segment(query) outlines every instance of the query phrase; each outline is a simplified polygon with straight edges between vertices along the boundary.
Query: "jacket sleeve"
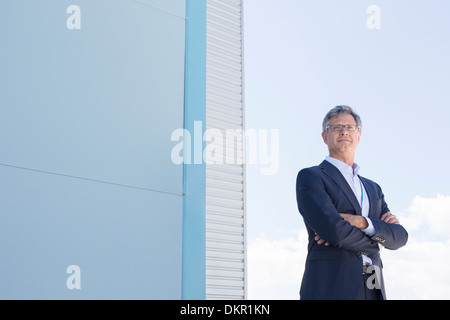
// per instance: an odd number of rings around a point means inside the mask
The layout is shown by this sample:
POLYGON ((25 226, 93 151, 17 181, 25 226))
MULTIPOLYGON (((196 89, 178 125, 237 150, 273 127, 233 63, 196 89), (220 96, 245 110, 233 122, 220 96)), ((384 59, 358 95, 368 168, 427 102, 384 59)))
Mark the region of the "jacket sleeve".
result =
POLYGON ((408 239, 408 234, 404 227, 398 224, 387 223, 381 220, 377 219, 371 219, 373 225, 375 229, 375 235, 372 236, 371 239, 379 243, 388 249, 392 250, 396 250, 402 247, 407 243, 408 239))
MULTIPOLYGON (((402 247, 407 243, 408 239, 408 234, 405 228, 401 225, 397 224, 387 223, 379 219, 370 218, 376 233, 370 239, 379 243, 388 249, 392 250, 396 250, 402 247)), ((380 217, 384 214, 390 211, 384 199, 384 196, 380 186, 377 184, 375 184, 378 191, 381 196, 382 202, 381 211, 379 215, 380 217)))
POLYGON ((314 169, 310 168, 301 170, 298 174, 296 188, 298 209, 303 217, 305 222, 310 228, 333 246, 353 251, 357 253, 369 255, 379 252, 378 242, 374 241, 362 231, 357 228, 352 226, 342 218, 333 203, 319 174, 314 169))

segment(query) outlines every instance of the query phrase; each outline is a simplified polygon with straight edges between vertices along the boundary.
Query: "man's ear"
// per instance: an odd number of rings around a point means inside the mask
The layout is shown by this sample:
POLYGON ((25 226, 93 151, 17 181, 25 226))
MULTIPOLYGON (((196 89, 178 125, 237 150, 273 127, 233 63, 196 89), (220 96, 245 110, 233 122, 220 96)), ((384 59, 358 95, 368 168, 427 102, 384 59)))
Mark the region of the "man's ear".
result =
POLYGON ((324 143, 328 145, 327 135, 326 132, 322 132, 322 136, 324 143))

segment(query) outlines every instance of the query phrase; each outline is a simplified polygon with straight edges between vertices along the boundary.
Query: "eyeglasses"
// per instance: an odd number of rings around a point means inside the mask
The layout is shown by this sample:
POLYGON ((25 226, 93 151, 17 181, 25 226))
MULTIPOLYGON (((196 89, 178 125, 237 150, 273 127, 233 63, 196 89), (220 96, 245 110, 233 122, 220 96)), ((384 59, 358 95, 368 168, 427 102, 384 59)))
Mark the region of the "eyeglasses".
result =
POLYGON ((339 124, 335 124, 337 125, 330 125, 327 127, 327 131, 330 128, 333 130, 331 131, 340 132, 345 128, 348 131, 355 131, 360 128, 358 125, 349 124, 345 125, 339 124))

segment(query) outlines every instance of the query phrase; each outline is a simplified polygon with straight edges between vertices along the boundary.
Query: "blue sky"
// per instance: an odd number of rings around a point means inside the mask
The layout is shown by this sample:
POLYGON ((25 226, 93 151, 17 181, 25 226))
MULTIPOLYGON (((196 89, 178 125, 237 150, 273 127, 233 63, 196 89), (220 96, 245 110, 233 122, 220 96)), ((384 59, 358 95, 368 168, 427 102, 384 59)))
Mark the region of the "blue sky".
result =
POLYGON ((295 181, 298 171, 305 167, 319 164, 327 154, 327 149, 321 138, 321 123, 327 111, 339 104, 351 105, 362 117, 363 132, 355 160, 361 167, 360 174, 377 182, 381 185, 391 211, 398 216, 410 233, 409 245, 396 252, 383 251, 388 297, 398 299, 450 298, 450 277, 427 278, 424 273, 438 274, 438 263, 450 263, 450 239, 443 225, 450 222, 450 178, 448 130, 450 114, 450 92, 448 88, 450 73, 449 18, 450 2, 442 0, 390 1, 332 0, 310 1, 288 0, 244 0, 245 86, 246 129, 279 129, 279 171, 273 175, 261 175, 258 165, 247 165, 248 252, 249 256, 249 298, 274 298, 297 299, 306 250, 306 237, 303 223, 297 209, 295 195, 295 181), (373 14, 366 11, 372 4, 380 9, 379 29, 370 30, 366 24, 373 14), (411 266, 407 273, 398 271, 403 263, 411 266))

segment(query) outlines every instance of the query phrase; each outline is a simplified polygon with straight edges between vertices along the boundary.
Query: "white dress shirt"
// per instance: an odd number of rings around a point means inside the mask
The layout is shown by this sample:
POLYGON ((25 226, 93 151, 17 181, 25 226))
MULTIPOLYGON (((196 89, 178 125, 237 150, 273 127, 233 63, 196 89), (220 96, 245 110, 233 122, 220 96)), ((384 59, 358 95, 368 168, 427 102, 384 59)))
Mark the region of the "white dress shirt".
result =
MULTIPOLYGON (((368 219, 370 205, 368 196, 365 189, 363 184, 359 178, 358 173, 360 168, 358 164, 354 163, 352 167, 345 163, 341 161, 331 157, 327 156, 325 160, 326 160, 335 166, 342 174, 354 193, 362 209, 362 216, 366 218, 368 225, 367 229, 361 230, 369 236, 373 236, 375 234, 375 230, 371 221, 369 217, 368 219), (361 196, 361 189, 363 193, 361 196)), ((371 265, 372 263, 371 259, 367 255, 362 255, 363 263, 371 265)))

